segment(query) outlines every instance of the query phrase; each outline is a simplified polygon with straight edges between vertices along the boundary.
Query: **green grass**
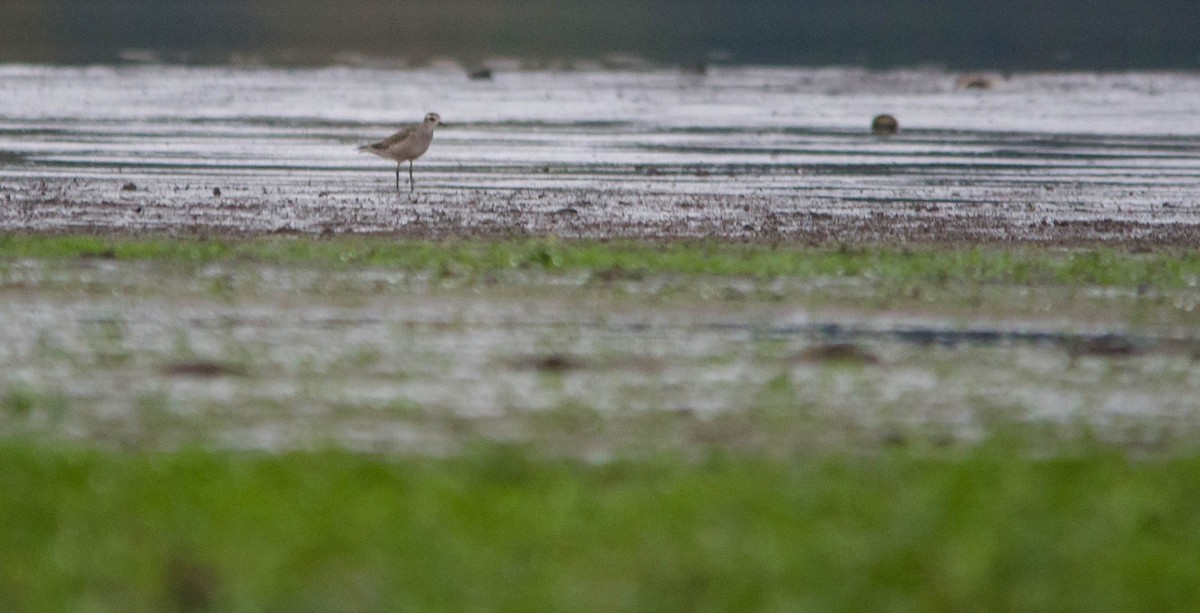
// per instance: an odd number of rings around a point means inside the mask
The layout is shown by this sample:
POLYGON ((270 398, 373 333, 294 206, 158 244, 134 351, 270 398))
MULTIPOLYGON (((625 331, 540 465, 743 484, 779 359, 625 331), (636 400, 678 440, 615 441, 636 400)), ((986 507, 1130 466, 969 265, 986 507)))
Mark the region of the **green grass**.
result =
POLYGON ((1026 247, 1009 249, 963 247, 932 249, 771 247, 698 241, 661 243, 624 241, 615 242, 539 240, 484 241, 480 240, 427 241, 395 240, 379 237, 264 237, 240 239, 195 239, 36 235, 0 235, 0 262, 19 258, 58 259, 88 257, 198 263, 245 260, 283 264, 310 264, 328 267, 372 266, 435 271, 445 274, 477 274, 517 268, 534 268, 552 271, 643 272, 725 275, 817 277, 860 277, 874 280, 905 282, 1043 283, 1121 286, 1180 287, 1195 286, 1200 276, 1200 251, 1140 253, 1103 249, 1052 250, 1026 247))
POLYGON ((1200 603, 1200 505, 1200 458, 1180 458, 1135 462, 1102 447, 1056 459, 1037 459, 999 443, 944 455, 894 451, 868 456, 830 456, 785 460, 719 455, 695 463, 671 457, 597 465, 536 457, 519 449, 487 446, 453 459, 375 457, 339 452, 277 455, 194 451, 161 454, 49 448, 8 443, 0 448, 0 611, 953 611, 1195 611, 1200 603))
MULTIPOLYGON (((635 432, 696 437, 681 450, 638 443, 606 465, 565 458, 614 425, 583 404, 531 414, 529 447, 491 446, 460 423, 432 424, 467 438, 468 451, 446 458, 328 452, 275 454, 211 450, 145 451, 177 447, 115 436, 69 446, 53 433, 74 410, 66 394, 17 381, 1 389, 0 414, 9 430, 0 435, 0 611, 133 611, 1199 611, 1200 462, 1185 427, 1184 442, 1133 461, 1139 446, 1107 447, 1088 436, 1040 436, 1037 429, 988 428, 995 439, 972 445, 940 444, 937 431, 899 433, 868 445, 819 444, 822 426, 799 411, 798 385, 782 374, 766 383, 745 412, 710 418, 651 414, 635 432), (773 453, 756 452, 738 436, 770 427, 773 453)), ((381 237, 204 239, 0 235, 0 269, 23 257, 74 264, 83 257, 173 264, 167 279, 195 264, 248 262, 335 270, 376 267, 470 276, 524 269, 618 278, 657 273, 729 276, 856 277, 872 283, 964 284, 970 294, 980 284, 1194 287, 1200 275, 1200 251, 1137 253, 1113 250, 981 249, 817 249, 694 242, 486 241, 397 241, 381 237)), ((148 437, 178 431, 185 446, 201 427, 173 412, 167 394, 145 393, 135 399, 148 437)), ((127 333, 121 323, 100 320, 92 341, 112 369, 127 333)), ((373 369, 387 358, 368 348, 345 355, 349 370, 373 369)), ((397 400, 387 414, 418 422, 429 417, 421 407, 397 400)), ((785 360, 784 346, 762 345, 763 359, 785 360)), ((48 340, 43 360, 66 360, 48 340)), ((221 419, 253 418, 235 407, 221 419)), ((251 363, 235 352, 220 363, 251 363)), ((185 337, 175 352, 191 357, 185 337)))

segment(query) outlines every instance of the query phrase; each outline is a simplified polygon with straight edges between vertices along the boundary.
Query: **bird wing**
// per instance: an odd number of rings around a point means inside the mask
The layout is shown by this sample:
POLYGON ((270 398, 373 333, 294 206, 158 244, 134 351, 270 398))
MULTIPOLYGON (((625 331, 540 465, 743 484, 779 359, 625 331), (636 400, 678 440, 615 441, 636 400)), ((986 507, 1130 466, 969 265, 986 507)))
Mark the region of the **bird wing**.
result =
POLYGON ((379 150, 385 150, 397 143, 402 141, 407 138, 416 131, 417 126, 407 126, 394 134, 381 141, 360 147, 360 150, 370 149, 379 150))

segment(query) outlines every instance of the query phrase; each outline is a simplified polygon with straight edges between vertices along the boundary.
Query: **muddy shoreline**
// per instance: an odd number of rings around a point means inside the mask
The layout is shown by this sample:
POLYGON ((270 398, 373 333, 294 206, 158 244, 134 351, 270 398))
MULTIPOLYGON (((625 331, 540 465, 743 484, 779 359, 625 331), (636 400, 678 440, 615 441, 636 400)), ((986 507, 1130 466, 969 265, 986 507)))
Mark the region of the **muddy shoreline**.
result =
POLYGON ((691 197, 674 202, 662 198, 659 215, 624 216, 619 208, 587 205, 587 192, 551 200, 531 195, 521 199, 530 206, 514 203, 512 196, 482 194, 478 200, 497 204, 424 196, 420 205, 399 201, 394 208, 357 209, 335 205, 278 210, 287 206, 260 202, 197 202, 179 207, 147 203, 134 207, 111 201, 29 200, 7 206, 0 218, 0 231, 47 234, 85 234, 124 236, 157 235, 226 238, 242 238, 274 234, 321 236, 348 235, 388 236, 400 239, 509 239, 517 237, 554 237, 566 239, 626 239, 656 241, 711 240, 793 246, 981 246, 1112 247, 1139 251, 1200 246, 1200 213, 1164 222, 1101 217, 1071 218, 1048 213, 1037 221, 999 207, 990 213, 954 212, 951 207, 895 206, 865 212, 853 210, 837 212, 807 210, 804 204, 757 198, 691 197))
POLYGON ((1192 248, 1200 243, 1200 124, 1194 120, 1200 75, 1188 73, 1050 73, 994 77, 987 88, 961 89, 959 75, 935 70, 876 72, 853 69, 720 69, 701 76, 668 71, 501 72, 489 81, 473 81, 457 70, 46 67, 0 65, 0 232, 135 234, 217 236, 365 234, 428 239, 554 236, 566 239, 716 240, 793 245, 990 245, 1109 246, 1132 249, 1192 248), (416 191, 395 193, 393 165, 355 152, 355 146, 387 134, 427 110, 438 110, 453 127, 439 131, 428 154, 416 163, 416 191), (897 115, 901 128, 894 137, 878 137, 868 131, 872 116, 883 111, 897 115))

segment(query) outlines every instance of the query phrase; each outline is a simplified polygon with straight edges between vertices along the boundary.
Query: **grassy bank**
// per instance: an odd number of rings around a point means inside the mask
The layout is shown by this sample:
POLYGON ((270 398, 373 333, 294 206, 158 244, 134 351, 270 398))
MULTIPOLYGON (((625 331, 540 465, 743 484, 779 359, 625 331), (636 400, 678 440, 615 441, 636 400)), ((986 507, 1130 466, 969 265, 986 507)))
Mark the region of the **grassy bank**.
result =
POLYGON ((416 270, 434 270, 449 274, 476 274, 519 268, 571 271, 676 273, 693 274, 814 277, 861 277, 887 282, 974 282, 1083 284, 1116 286, 1193 287, 1200 278, 1200 251, 1141 253, 1101 249, 1060 250, 1029 248, 888 249, 773 247, 698 241, 661 243, 620 241, 614 242, 537 240, 482 241, 397 241, 379 237, 267 237, 219 240, 127 237, 0 235, 0 261, 27 258, 46 259, 93 258, 199 263, 244 260, 274 264, 299 264, 332 267, 376 266, 416 270))
POLYGON ((646 611, 811 610, 834 611, 1193 611, 1200 605, 1200 565, 1190 553, 1200 548, 1200 460, 1193 458, 1135 462, 1100 448, 1067 458, 1037 460, 995 443, 960 455, 927 455, 896 451, 873 456, 771 460, 718 455, 698 463, 666 458, 599 465, 536 458, 518 449, 486 447, 454 459, 382 458, 341 453, 267 455, 211 452, 152 454, 50 449, 9 444, 0 448, 0 605, 4 611, 472 611, 493 610, 646 611))

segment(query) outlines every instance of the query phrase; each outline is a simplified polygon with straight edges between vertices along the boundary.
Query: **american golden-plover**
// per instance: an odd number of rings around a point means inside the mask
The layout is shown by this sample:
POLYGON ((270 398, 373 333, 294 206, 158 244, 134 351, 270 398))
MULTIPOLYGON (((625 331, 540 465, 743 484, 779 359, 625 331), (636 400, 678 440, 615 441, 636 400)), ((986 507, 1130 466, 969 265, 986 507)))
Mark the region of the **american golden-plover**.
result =
POLYGON ((413 177, 413 160, 417 159, 427 151, 432 141, 435 128, 442 124, 440 116, 436 113, 427 113, 422 123, 405 127, 391 136, 381 141, 359 147, 359 151, 366 151, 386 159, 394 160, 397 164, 396 173, 396 191, 400 194, 399 179, 401 164, 405 161, 409 162, 410 192, 415 188, 413 177))

